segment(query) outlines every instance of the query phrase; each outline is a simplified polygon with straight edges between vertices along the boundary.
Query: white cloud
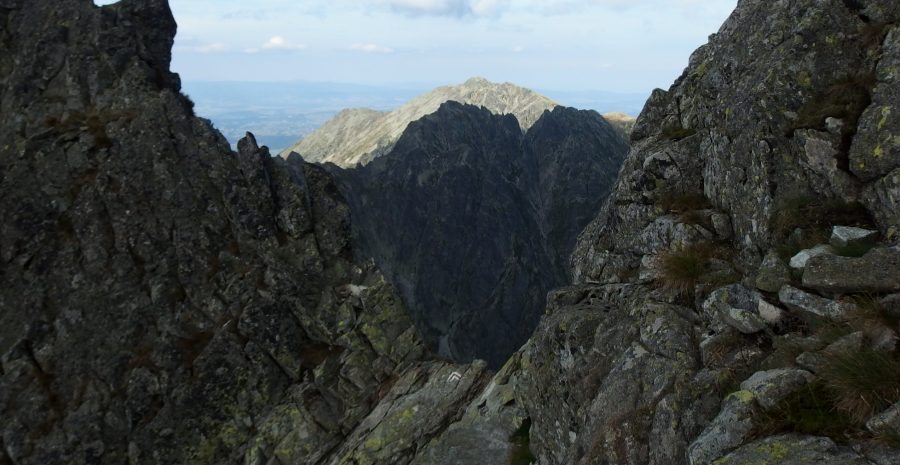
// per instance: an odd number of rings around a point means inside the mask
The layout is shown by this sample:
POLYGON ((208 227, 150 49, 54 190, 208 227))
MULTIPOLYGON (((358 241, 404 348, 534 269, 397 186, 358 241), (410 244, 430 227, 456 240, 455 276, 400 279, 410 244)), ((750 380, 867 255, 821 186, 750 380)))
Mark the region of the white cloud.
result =
POLYGON ((395 51, 391 48, 390 48, 371 43, 357 43, 348 47, 352 50, 369 53, 392 53, 395 51))
POLYGON ((282 36, 277 35, 269 38, 262 46, 263 49, 282 50, 295 50, 307 48, 304 44, 294 43, 289 42, 282 36))
POLYGON ((394 11, 414 16, 425 15, 450 16, 458 17, 471 16, 481 17, 486 16, 496 16, 502 13, 510 4, 510 0, 386 0, 387 5, 394 11))

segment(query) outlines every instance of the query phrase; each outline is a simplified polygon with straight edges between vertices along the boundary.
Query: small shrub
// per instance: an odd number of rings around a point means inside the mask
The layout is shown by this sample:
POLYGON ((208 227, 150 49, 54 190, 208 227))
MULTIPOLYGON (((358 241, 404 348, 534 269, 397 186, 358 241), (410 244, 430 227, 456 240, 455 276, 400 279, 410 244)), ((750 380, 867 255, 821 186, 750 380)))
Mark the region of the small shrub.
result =
POLYGON ((868 350, 842 354, 828 354, 827 364, 819 374, 826 386, 834 394, 834 404, 837 410, 848 415, 856 422, 862 423, 872 416, 900 399, 900 357, 893 353, 868 350))
POLYGON ((508 465, 529 465, 537 461, 530 448, 530 437, 531 419, 525 419, 520 427, 510 436, 509 441, 511 445, 509 456, 507 461, 508 465))

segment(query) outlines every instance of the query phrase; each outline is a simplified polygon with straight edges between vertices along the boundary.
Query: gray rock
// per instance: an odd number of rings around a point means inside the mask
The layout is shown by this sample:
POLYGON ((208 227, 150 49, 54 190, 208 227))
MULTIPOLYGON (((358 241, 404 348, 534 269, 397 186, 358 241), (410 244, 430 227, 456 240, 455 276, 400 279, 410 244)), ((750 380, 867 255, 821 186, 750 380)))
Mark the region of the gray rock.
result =
POLYGON ((896 434, 900 433, 900 402, 898 402, 886 410, 874 416, 866 422, 866 426, 871 432, 878 434, 896 434))
POLYGON ((789 264, 791 268, 798 269, 802 269, 806 267, 809 260, 814 257, 822 255, 832 255, 835 253, 835 249, 831 246, 826 244, 821 244, 810 249, 806 249, 799 252, 791 258, 789 264))
POLYGON ((741 389, 753 393, 756 400, 763 408, 770 409, 785 397, 795 392, 813 380, 814 376, 807 371, 790 368, 782 368, 754 373, 750 378, 741 383, 741 389))
POLYGON ((837 446, 832 440, 822 437, 805 436, 794 434, 781 435, 763 438, 745 445, 716 461, 716 465, 786 464, 847 465, 871 465, 866 458, 847 447, 837 446))
MULTIPOLYGON (((759 315, 760 304, 762 297, 759 293, 742 285, 736 284, 714 290, 703 304, 703 310, 708 317, 716 319, 746 334, 750 334, 760 331, 766 327, 766 320, 759 315)), ((770 318, 775 316, 769 312, 770 318)), ((771 310, 764 306, 765 311, 771 310)))
POLYGON ((862 331, 858 331, 842 337, 827 346, 823 351, 823 352, 831 354, 849 354, 858 352, 863 349, 864 343, 866 337, 862 331))
POLYGON ((755 403, 753 392, 742 390, 728 395, 723 402, 719 413, 690 446, 688 450, 689 464, 694 465, 708 464, 739 446, 749 437, 753 426, 752 416, 755 403))
POLYGON ((853 450, 867 459, 874 465, 895 465, 900 462, 900 449, 886 445, 879 441, 871 441, 853 443, 853 450))
POLYGON ((878 231, 859 228, 855 227, 839 226, 834 226, 830 240, 830 244, 835 247, 842 247, 858 245, 874 245, 879 235, 878 231))
POLYGON ((710 218, 714 231, 719 238, 725 239, 729 239, 733 237, 732 225, 730 216, 727 214, 717 212, 712 214, 710 218))
POLYGON ((803 278, 803 285, 823 292, 842 293, 855 292, 887 293, 900 291, 900 251, 895 248, 875 248, 862 257, 857 258, 828 255, 821 255, 810 259, 804 271, 803 278))
POLYGON ((806 292, 786 284, 779 292, 779 301, 791 310, 807 312, 820 316, 837 320, 841 320, 845 318, 856 309, 856 305, 848 302, 843 302, 827 299, 823 297, 806 292))
POLYGON ((790 274, 788 268, 781 259, 776 251, 771 250, 765 256, 758 270, 755 280, 755 285, 758 289, 769 292, 778 292, 784 284, 788 283, 790 279, 790 274))
POLYGON ((817 352, 804 352, 795 358, 795 362, 797 365, 813 373, 817 373, 825 367, 827 363, 827 357, 817 352))

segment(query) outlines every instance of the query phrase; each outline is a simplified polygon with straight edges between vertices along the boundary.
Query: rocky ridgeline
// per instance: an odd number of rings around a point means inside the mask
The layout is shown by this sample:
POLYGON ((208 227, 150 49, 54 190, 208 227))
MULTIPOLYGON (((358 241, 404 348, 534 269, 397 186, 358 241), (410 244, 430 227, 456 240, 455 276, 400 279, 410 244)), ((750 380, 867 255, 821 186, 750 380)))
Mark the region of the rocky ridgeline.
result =
MULTIPOLYGON (((523 131, 529 129, 542 115, 546 110, 551 110, 558 105, 550 99, 531 90, 508 83, 494 83, 482 78, 472 78, 460 85, 442 86, 415 98, 393 111, 381 112, 362 108, 344 110, 311 134, 284 151, 282 156, 295 152, 311 162, 330 163, 346 168, 368 163, 378 157, 390 152, 410 123, 435 112, 448 100, 485 107, 497 115, 511 114, 516 117, 523 131)), ((623 128, 628 125, 627 117, 621 120, 623 128)))
POLYGON ((742 0, 723 28, 695 53, 686 72, 669 91, 655 91, 632 132, 633 147, 606 206, 582 234, 571 259, 575 285, 550 292, 542 322, 527 343, 493 376, 479 363, 461 366, 426 359, 407 313, 377 271, 352 265, 347 208, 328 174, 295 158, 279 162, 246 137, 236 155, 206 121, 193 117, 168 66, 175 25, 165 1, 126 0, 100 9, 87 0, 0 0, 0 205, 6 217, 0 228, 0 353, 0 464, 212 463, 281 464, 760 464, 765 463, 891 465, 900 462, 898 368, 898 176, 900 4, 891 0, 742 0))
POLYGON ((484 360, 497 369, 530 337, 543 311, 548 291, 567 282, 565 265, 580 231, 592 220, 610 190, 629 147, 619 131, 595 112, 559 107, 545 113, 524 135, 515 117, 495 115, 483 108, 448 101, 436 112, 410 124, 392 151, 363 166, 347 170, 325 165, 335 176, 352 209, 355 251, 362 258, 371 257, 397 287, 429 347, 444 356, 459 361, 484 360))

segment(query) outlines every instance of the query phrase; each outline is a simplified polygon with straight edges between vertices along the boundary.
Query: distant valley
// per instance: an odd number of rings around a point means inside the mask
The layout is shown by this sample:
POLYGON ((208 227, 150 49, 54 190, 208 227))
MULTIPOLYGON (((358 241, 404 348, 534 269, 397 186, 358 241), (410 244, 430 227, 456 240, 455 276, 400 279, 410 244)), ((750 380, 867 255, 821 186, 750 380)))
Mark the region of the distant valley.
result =
MULTIPOLYGON (((255 134, 259 143, 268 146, 272 153, 278 153, 314 131, 343 110, 350 108, 367 108, 379 111, 391 111, 398 108, 406 102, 439 86, 440 84, 363 85, 340 83, 293 81, 285 82, 198 81, 184 81, 184 92, 195 102, 197 113, 211 120, 216 128, 222 132, 233 146, 248 131, 255 134)), ((635 117, 639 114, 648 95, 643 93, 621 93, 590 90, 574 91, 535 90, 561 105, 601 112, 621 112, 635 117)))

